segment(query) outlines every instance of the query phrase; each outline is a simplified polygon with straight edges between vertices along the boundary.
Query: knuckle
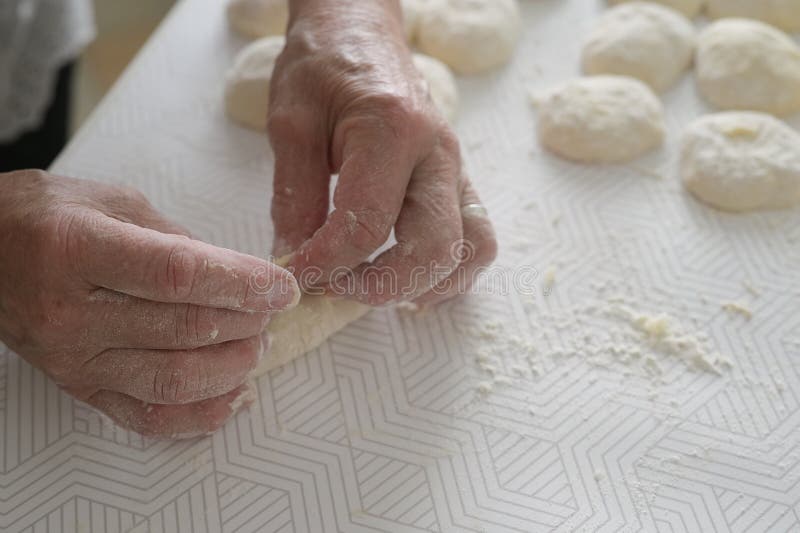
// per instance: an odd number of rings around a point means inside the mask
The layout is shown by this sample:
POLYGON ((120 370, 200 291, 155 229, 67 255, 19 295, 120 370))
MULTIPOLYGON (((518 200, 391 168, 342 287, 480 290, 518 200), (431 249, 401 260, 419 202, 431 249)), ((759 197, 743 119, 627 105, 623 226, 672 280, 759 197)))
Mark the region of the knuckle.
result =
POLYGON ((455 132, 448 126, 441 128, 438 134, 438 143, 442 150, 446 153, 454 155, 460 160, 460 142, 455 132))
POLYGON ((304 112, 292 108, 284 107, 280 107, 270 111, 267 118, 267 131, 270 139, 273 144, 277 144, 307 140, 311 132, 310 122, 306 117, 304 112))
POLYGON ((190 357, 179 357, 168 363, 164 364, 155 370, 153 381, 153 398, 156 403, 175 404, 184 404, 196 400, 198 392, 203 390, 205 378, 204 374, 199 366, 191 364, 190 357))
POLYGON ((352 245, 358 250, 366 253, 370 253, 386 242, 390 235, 393 225, 393 221, 390 215, 374 209, 363 209, 352 215, 346 222, 348 229, 352 229, 350 237, 352 240, 352 245))
POLYGON ((176 299, 185 299, 192 295, 197 280, 202 278, 207 267, 206 261, 199 261, 196 256, 187 246, 184 239, 169 249, 160 269, 156 273, 156 286, 176 299))
POLYGON ((218 333, 210 315, 213 311, 204 307, 188 304, 179 304, 175 306, 174 325, 174 342, 176 347, 196 347, 201 346, 214 339, 218 333))
POLYGON ((151 209, 151 204, 147 197, 139 190, 127 185, 118 185, 113 187, 112 186, 110 202, 124 205, 129 207, 151 209))
POLYGON ((382 119, 385 124, 390 127, 396 137, 403 140, 407 139, 424 125, 427 119, 423 108, 415 104, 412 99, 392 93, 384 93, 378 92, 367 96, 364 100, 365 106, 382 119))

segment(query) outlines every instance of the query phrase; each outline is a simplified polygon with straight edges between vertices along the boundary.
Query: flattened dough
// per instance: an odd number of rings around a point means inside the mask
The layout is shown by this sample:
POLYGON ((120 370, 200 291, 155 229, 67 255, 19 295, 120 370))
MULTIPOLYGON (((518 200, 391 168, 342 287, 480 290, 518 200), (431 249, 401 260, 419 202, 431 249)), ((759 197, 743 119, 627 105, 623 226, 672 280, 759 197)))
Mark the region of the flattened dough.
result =
POLYGON ((521 17, 517 0, 436 0, 425 9, 420 18, 418 32, 418 46, 421 51, 442 61, 461 74, 475 74, 485 72, 503 65, 509 61, 513 53, 521 31, 521 17))
MULTIPOLYGON (((267 353, 252 374, 257 377, 286 364, 321 345, 326 339, 369 312, 371 308, 358 302, 319 295, 303 294, 297 306, 290 310, 276 315, 265 330, 269 333, 270 345, 267 353)), ((278 265, 285 266, 291 256, 284 256, 275 261, 278 265)))
POLYGON ((591 31, 584 45, 582 59, 584 72, 591 75, 604 74, 614 74, 634 77, 646 83, 659 93, 674 85, 691 63, 694 49, 695 37, 694 27, 685 16, 670 8, 648 2, 633 2, 614 7, 603 14, 591 31))
POLYGON ((234 30, 243 37, 250 39, 255 39, 268 36, 281 35, 285 33, 289 17, 288 0, 230 0, 227 10, 228 22, 234 30))
POLYGON ((302 296, 298 306, 289 311, 276 315, 267 327, 270 340, 270 347, 265 357, 260 362, 254 373, 256 377, 288 363, 321 345, 329 337, 369 312, 370 307, 353 301, 306 294, 302 296))
POLYGON ((416 67, 426 81, 428 86, 430 95, 435 105, 448 121, 453 122, 457 114, 459 102, 459 94, 455 79, 449 68, 442 62, 434 58, 421 54, 413 54, 413 60, 416 67))
POLYGON ((701 117, 689 125, 684 135, 681 162, 683 183, 688 190, 704 203, 723 210, 740 212, 753 210, 786 208, 800 203, 800 134, 781 121, 768 114, 753 112, 727 112, 701 117))
MULTIPOLYGON (((691 18, 695 17, 699 13, 705 2, 705 0, 651 0, 652 2, 661 4, 676 10, 688 17, 691 18)), ((635 0, 609 0, 609 3, 613 5, 630 2, 635 0)))
POLYGON ((757 19, 788 31, 800 31, 800 1, 796 0, 708 0, 707 13, 712 18, 719 18, 740 17, 757 19))
POLYGON ((773 27, 755 20, 731 18, 718 21, 707 27, 699 36, 696 59, 696 71, 698 87, 704 98, 716 108, 731 110, 756 110, 783 116, 800 111, 800 48, 788 35, 773 27))
POLYGON ((228 117, 243 126, 260 131, 265 131, 267 126, 267 120, 270 84, 275 63, 285 44, 285 38, 281 36, 273 36, 257 40, 250 44, 240 51, 227 75, 225 90, 225 107, 228 117))
POLYGON ((647 85, 633 78, 618 76, 596 76, 576 79, 556 87, 534 101, 538 111, 538 137, 543 146, 552 152, 567 159, 588 163, 608 163, 629 161, 661 144, 664 136, 663 108, 661 102, 647 85))

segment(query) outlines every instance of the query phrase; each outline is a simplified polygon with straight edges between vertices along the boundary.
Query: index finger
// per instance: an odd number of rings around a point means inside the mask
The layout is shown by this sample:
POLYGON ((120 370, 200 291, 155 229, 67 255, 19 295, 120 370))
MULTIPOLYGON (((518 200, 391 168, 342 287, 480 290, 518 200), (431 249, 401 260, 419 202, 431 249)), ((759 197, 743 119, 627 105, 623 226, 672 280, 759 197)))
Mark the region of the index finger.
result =
POLYGON ((338 268, 352 268, 364 261, 388 239, 400 212, 408 184, 416 161, 412 157, 408 139, 404 140, 388 126, 373 128, 363 128, 349 133, 342 149, 342 162, 334 198, 335 207, 324 224, 295 253, 291 262, 294 272, 303 272, 308 267, 320 270, 322 283, 328 282, 331 272, 338 268))
POLYGON ((277 311, 296 305, 300 297, 300 291, 294 278, 289 272, 265 260, 184 237, 167 234, 119 221, 98 213, 89 213, 71 224, 66 237, 68 256, 83 279, 90 284, 152 301, 172 303, 186 303, 201 306, 253 312, 277 311))

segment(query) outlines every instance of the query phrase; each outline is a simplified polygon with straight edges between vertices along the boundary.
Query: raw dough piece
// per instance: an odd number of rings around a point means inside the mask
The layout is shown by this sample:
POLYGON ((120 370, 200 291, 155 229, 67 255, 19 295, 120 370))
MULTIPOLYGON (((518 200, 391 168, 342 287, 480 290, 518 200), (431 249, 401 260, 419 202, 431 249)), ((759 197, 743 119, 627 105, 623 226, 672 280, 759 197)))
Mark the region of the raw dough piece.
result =
POLYGON ((538 110, 538 125, 539 139, 543 146, 558 155, 576 161, 590 163, 605 163, 629 161, 661 144, 664 136, 663 105, 648 86, 636 79, 619 76, 596 76, 576 79, 565 83, 547 92, 544 97, 535 100, 538 110))
POLYGON ((260 362, 254 373, 256 377, 288 363, 322 344, 326 339, 340 330, 350 323, 364 316, 372 308, 357 302, 315 295, 302 295, 298 306, 289 311, 276 315, 267 327, 270 340, 270 347, 265 357, 260 362))
POLYGON ((230 0, 227 10, 228 19, 231 26, 234 30, 245 38, 254 39, 275 35, 281 35, 285 33, 289 17, 288 0, 230 0))
POLYGON ((710 25, 699 35, 696 62, 698 87, 703 96, 714 106, 725 109, 758 110, 782 116, 800 111, 800 48, 789 36, 773 27, 758 21, 747 19, 723 19, 710 25))
MULTIPOLYGON (((661 4, 676 10, 688 17, 691 18, 695 17, 700 11, 706 0, 650 0, 650 1, 661 4)), ((632 0, 609 0, 609 3, 614 4, 619 4, 634 1, 632 0)))
POLYGON ((457 86, 453 75, 449 68, 437 59, 421 54, 413 54, 413 60, 416 67, 426 81, 428 85, 431 98, 438 109, 444 115, 447 120, 452 122, 455 118, 457 113, 459 101, 459 95, 457 86))
MULTIPOLYGON (((254 371, 252 376, 257 377, 286 364, 321 345, 326 339, 340 330, 350 323, 360 318, 370 311, 371 307, 350 300, 338 299, 320 295, 303 294, 296 307, 286 312, 280 313, 273 318, 265 330, 269 333, 270 345, 267 353, 254 371)), ((290 255, 277 259, 275 263, 282 266, 287 265, 290 255)))
POLYGON ((788 31, 800 31, 800 1, 796 0, 708 0, 707 13, 712 18, 719 18, 740 17, 757 19, 788 31))
POLYGON ((238 54, 232 67, 227 74, 225 93, 225 109, 229 118, 246 127, 262 131, 266 131, 270 83, 276 59, 283 49, 286 39, 282 36, 274 36, 257 40, 247 46, 238 54))
POLYGON ((484 72, 506 64, 511 58, 520 34, 520 23, 521 17, 517 0, 437 0, 429 5, 420 18, 418 32, 418 45, 421 51, 446 63, 458 73, 473 74, 484 72))
POLYGON ((583 71, 588 74, 614 74, 634 77, 643 81, 657 91, 664 91, 674 84, 691 63, 695 39, 694 27, 684 16, 672 9, 651 3, 637 2, 618 6, 603 14, 589 35, 583 50, 583 71))
POLYGON ((726 112, 699 118, 688 126, 684 136, 681 163, 683 181, 686 188, 702 201, 717 208, 730 211, 785 208, 800 203, 800 134, 770 115, 754 112, 726 112))

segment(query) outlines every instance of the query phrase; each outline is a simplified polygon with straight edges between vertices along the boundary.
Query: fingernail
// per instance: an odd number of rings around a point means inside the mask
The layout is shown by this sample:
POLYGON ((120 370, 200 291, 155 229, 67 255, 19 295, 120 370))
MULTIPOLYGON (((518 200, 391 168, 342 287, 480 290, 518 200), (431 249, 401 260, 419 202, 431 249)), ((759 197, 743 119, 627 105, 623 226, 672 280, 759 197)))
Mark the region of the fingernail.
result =
POLYGON ((293 275, 287 273, 287 276, 281 278, 266 292, 266 296, 269 308, 276 310, 287 310, 293 308, 299 303, 301 296, 301 292, 298 284, 293 275))

